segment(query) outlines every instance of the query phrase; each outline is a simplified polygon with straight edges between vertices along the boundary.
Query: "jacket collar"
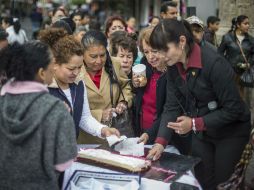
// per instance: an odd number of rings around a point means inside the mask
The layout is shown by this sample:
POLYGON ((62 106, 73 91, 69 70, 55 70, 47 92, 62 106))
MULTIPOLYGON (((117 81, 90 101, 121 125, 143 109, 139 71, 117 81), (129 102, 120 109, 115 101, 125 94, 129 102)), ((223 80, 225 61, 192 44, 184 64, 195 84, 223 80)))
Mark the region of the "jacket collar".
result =
MULTIPOLYGON (((59 87, 55 78, 53 78, 53 80, 51 84, 47 86, 50 88, 59 88, 59 87)), ((78 78, 78 76, 74 82, 74 84, 78 85, 78 84, 80 80, 78 78)))
POLYGON ((103 89, 104 89, 108 82, 109 78, 107 73, 106 72, 104 66, 102 69, 100 84, 100 86, 99 90, 92 80, 89 75, 85 68, 85 66, 82 66, 80 74, 78 78, 80 80, 86 81, 85 82, 86 86, 91 89, 98 94, 101 94, 103 89))

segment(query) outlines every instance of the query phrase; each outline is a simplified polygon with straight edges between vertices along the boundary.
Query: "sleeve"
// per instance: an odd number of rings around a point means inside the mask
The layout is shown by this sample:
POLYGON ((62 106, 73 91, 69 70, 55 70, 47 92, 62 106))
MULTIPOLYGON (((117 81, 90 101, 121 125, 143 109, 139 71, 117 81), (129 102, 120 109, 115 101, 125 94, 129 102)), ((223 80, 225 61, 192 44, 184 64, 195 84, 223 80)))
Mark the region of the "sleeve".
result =
POLYGON ((254 63, 254 38, 251 38, 251 42, 250 40, 251 45, 250 54, 248 60, 251 66, 252 65, 253 67, 254 63))
POLYGON ((87 95, 86 87, 84 83, 84 100, 82 114, 81 119, 79 125, 81 129, 85 131, 94 136, 97 136, 101 138, 101 130, 103 127, 107 127, 107 126, 102 124, 95 119, 92 115, 90 111, 87 95))
POLYGON ((214 41, 212 34, 209 32, 205 32, 204 35, 204 39, 209 42, 209 43, 214 44, 214 43, 213 39, 214 41))
POLYGON ((57 125, 57 129, 55 133, 55 147, 54 154, 55 152, 54 161, 54 165, 57 166, 57 165, 66 163, 71 160, 76 158, 77 154, 76 139, 75 125, 74 124, 73 119, 69 113, 66 109, 63 103, 59 101, 56 106, 55 113, 51 115, 56 115, 57 117, 57 121, 55 118, 57 125))
POLYGON ((223 56, 225 55, 226 48, 227 47, 225 34, 222 38, 222 40, 220 46, 218 48, 218 53, 223 56))
POLYGON ((214 63, 208 73, 208 78, 211 82, 215 93, 218 100, 218 104, 219 108, 216 110, 207 114, 207 115, 203 116, 204 123, 208 131, 209 130, 213 129, 220 128, 235 121, 239 119, 239 118, 245 111, 245 106, 239 94, 238 90, 234 81, 234 72, 229 63, 223 58, 219 57, 214 63))
POLYGON ((173 130, 167 127, 168 122, 175 122, 177 118, 183 114, 183 112, 178 102, 183 102, 183 98, 182 96, 175 86, 172 80, 171 79, 169 71, 168 70, 167 77, 167 87, 166 102, 164 106, 162 116, 161 114, 161 119, 159 128, 156 140, 155 141, 155 142, 163 145, 166 146, 171 139, 172 135, 174 132, 173 130), (177 97, 177 101, 176 99, 177 97))

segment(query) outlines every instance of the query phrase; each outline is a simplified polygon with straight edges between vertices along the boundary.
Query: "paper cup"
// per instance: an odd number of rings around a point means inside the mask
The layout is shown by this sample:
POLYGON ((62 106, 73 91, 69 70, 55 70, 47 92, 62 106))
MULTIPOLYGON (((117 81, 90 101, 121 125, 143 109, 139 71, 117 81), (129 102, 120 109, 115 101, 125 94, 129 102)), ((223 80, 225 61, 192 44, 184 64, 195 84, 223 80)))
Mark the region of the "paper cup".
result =
POLYGON ((132 68, 133 74, 137 75, 138 76, 142 76, 146 77, 146 66, 143 64, 138 64, 133 67, 132 68))

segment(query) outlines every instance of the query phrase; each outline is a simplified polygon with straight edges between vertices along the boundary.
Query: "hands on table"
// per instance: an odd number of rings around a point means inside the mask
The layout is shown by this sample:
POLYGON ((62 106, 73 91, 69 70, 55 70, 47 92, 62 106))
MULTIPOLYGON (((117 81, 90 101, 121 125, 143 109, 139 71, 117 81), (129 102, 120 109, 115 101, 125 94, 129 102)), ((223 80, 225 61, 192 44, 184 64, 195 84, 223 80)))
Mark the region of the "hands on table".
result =
MULTIPOLYGON (((189 133, 192 129, 192 119, 189 117, 185 116, 181 116, 177 118, 176 122, 169 122, 167 126, 169 128, 173 129, 175 132, 176 133, 181 135, 189 133)), ((149 152, 147 156, 147 159, 151 159, 151 160, 155 161, 159 159, 161 155, 164 150, 164 146, 158 143, 155 143, 152 148, 149 152)), ((140 140, 140 141, 147 142, 148 139, 150 137, 145 133, 141 135, 140 140), (146 134, 148 137, 146 139, 146 134)))

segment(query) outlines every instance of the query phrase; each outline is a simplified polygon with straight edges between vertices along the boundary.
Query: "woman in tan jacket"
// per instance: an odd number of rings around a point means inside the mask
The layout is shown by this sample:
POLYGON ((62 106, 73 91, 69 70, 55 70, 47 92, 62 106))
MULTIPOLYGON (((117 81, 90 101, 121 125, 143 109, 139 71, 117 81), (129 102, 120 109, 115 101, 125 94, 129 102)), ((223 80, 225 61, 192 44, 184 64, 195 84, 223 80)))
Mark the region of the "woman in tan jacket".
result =
MULTIPOLYGON (((98 31, 88 31, 84 36, 82 40, 82 44, 85 50, 84 53, 84 66, 81 70, 79 78, 85 82, 87 90, 89 104, 92 115, 100 122, 107 124, 109 124, 114 114, 122 114, 124 110, 131 106, 132 102, 132 94, 130 85, 129 80, 125 74, 121 69, 120 62, 118 62, 114 59, 110 57, 106 49, 107 45, 107 40, 104 34, 98 31), (122 89, 123 94, 122 96, 120 88, 122 89), (112 94, 110 91, 112 88, 112 94)), ((81 132, 78 139, 78 143, 82 144, 93 143, 102 143, 102 142, 83 132, 81 132)))

